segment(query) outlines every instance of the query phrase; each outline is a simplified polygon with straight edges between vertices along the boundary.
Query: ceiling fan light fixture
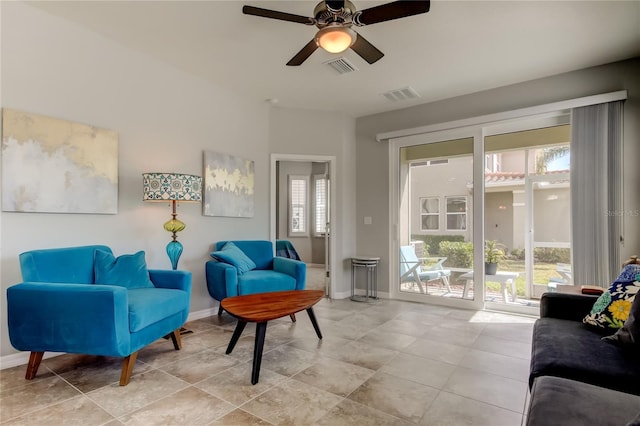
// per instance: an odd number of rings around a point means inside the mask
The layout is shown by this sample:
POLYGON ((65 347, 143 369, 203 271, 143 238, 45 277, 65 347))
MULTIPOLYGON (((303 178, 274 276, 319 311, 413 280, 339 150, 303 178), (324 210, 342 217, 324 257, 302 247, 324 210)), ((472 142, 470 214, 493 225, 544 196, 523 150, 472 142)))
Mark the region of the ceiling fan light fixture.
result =
POLYGON ((353 45, 356 39, 356 33, 352 30, 350 28, 337 26, 329 26, 318 31, 315 37, 315 40, 318 46, 330 53, 339 53, 343 52, 353 45))

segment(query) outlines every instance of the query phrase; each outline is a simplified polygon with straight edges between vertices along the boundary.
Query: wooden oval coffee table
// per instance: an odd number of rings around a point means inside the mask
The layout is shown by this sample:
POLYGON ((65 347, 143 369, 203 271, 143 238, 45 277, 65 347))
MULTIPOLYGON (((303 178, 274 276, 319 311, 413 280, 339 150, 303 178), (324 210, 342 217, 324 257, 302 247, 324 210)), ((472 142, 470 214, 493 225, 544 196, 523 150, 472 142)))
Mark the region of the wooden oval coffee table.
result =
POLYGON ((318 290, 294 290, 292 291, 281 291, 231 297, 223 299, 221 303, 222 308, 237 319, 238 321, 225 354, 230 354, 234 348, 248 322, 256 322, 256 330, 251 382, 254 386, 259 380, 260 367, 266 332, 267 322, 279 318, 292 315, 305 309, 319 339, 323 338, 312 307, 325 296, 324 291, 318 290))

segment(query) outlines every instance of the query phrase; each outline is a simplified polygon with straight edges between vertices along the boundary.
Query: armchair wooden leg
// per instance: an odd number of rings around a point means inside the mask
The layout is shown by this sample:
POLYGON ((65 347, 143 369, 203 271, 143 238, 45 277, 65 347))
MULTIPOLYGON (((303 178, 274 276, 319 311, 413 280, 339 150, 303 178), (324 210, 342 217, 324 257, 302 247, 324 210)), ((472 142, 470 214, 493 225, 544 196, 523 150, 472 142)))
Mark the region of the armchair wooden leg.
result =
POLYGON ((290 317, 293 323, 294 322, 295 324, 296 320, 295 314, 291 314, 290 317))
POLYGON ((44 352, 31 352, 25 376, 25 380, 30 380, 34 379, 37 373, 38 369, 43 357, 44 352))
POLYGON ((135 363, 138 355, 138 350, 124 359, 121 373, 120 382, 120 386, 125 386, 129 383, 135 363))
POLYGON ((180 350, 182 346, 181 339, 181 335, 180 330, 182 329, 178 329, 176 330, 170 334, 175 350, 180 350))

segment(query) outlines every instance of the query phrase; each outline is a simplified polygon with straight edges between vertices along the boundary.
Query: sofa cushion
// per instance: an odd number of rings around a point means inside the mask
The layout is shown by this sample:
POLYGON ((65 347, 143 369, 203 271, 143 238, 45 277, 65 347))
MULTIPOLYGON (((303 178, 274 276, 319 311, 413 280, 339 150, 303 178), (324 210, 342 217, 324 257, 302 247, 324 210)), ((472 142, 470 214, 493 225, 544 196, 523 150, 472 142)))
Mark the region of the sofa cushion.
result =
POLYGON ((600 296, 594 304, 590 313, 583 319, 584 323, 597 327, 614 331, 622 327, 628 318, 632 303, 635 296, 640 290, 640 283, 635 280, 637 275, 640 274, 640 265, 635 264, 625 265, 621 273, 606 291, 600 296))
POLYGON ((230 264, 237 268, 238 274, 242 274, 256 268, 256 264, 239 248, 232 242, 227 242, 220 250, 212 252, 211 256, 217 260, 230 264))
POLYGON ((621 391, 640 395, 640 364, 637 355, 601 340, 602 334, 597 330, 577 321, 566 320, 553 318, 540 318, 535 323, 533 332, 531 364, 529 381, 530 387, 536 377, 548 375, 567 378, 621 391))
POLYGON ((144 251, 140 251, 134 254, 128 255, 122 255, 117 258, 111 253, 96 249, 94 261, 95 284, 116 285, 130 289, 139 288, 155 288, 149 277, 145 257, 144 251))
POLYGON ((180 313, 189 304, 188 300, 189 296, 187 292, 180 290, 156 288, 151 289, 147 288, 128 289, 129 331, 133 333, 141 330, 148 326, 171 316, 180 313))
POLYGON ((617 331, 614 335, 601 338, 606 342, 616 344, 629 349, 640 350, 640 296, 636 296, 632 305, 630 313, 622 328, 617 331))
POLYGON ((239 277, 238 284, 238 294, 241 295, 277 291, 296 290, 296 279, 289 275, 275 271, 265 270, 252 270, 239 277))
POLYGON ((614 426, 623 426, 632 422, 640 407, 640 396, 620 392, 575 381, 551 376, 536 377, 531 393, 531 397, 527 419, 527 426, 581 426, 585 425, 614 426))

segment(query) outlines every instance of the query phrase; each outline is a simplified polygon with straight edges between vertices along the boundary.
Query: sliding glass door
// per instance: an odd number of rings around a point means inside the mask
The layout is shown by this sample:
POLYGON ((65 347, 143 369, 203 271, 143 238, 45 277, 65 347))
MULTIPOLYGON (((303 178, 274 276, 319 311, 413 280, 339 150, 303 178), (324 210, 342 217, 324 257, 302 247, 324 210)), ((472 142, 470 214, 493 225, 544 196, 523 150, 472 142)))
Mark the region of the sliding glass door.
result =
POLYGON ((472 306, 482 299, 474 285, 474 232, 473 224, 474 202, 474 143, 480 139, 469 132, 446 132, 426 138, 405 138, 397 152, 397 174, 399 183, 397 193, 397 284, 392 290, 392 296, 405 300, 428 301, 436 303, 472 306))
MULTIPOLYGON (((485 246, 495 246, 500 252, 496 272, 487 273, 485 277, 485 306, 495 309, 515 311, 526 313, 537 313, 540 295, 547 291, 556 291, 559 285, 571 284, 571 241, 570 230, 571 204, 569 171, 570 159, 569 154, 570 126, 556 118, 550 126, 488 135, 484 137, 485 159, 485 188, 484 221, 485 246)), ((533 122, 522 125, 544 124, 533 122)))
POLYGON ((397 281, 392 287, 392 298, 477 308, 488 308, 526 313, 537 313, 541 293, 571 282, 569 152, 570 130, 565 113, 539 119, 480 126, 405 137, 393 141, 392 155, 396 155, 397 188, 393 195, 397 211, 393 217, 397 255, 397 281))

